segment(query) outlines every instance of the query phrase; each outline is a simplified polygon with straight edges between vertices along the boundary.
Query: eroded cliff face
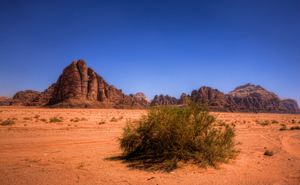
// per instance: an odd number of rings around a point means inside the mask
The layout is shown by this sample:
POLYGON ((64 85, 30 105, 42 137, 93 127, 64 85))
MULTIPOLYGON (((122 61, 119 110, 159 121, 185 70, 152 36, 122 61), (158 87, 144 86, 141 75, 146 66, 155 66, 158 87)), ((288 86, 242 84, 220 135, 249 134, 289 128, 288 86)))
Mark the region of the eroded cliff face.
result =
POLYGON ((298 104, 296 100, 288 98, 283 98, 285 99, 281 99, 281 103, 289 110, 296 113, 300 114, 300 110, 298 104))

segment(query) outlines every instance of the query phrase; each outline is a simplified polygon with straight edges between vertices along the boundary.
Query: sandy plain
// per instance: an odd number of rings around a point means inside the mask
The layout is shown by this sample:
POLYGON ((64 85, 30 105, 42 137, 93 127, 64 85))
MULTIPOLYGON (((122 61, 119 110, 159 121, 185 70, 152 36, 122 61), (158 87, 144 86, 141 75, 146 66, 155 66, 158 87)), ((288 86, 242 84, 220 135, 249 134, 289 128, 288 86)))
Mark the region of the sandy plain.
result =
POLYGON ((121 136, 122 130, 126 123, 126 119, 136 120, 148 112, 144 110, 89 109, 55 109, 15 107, 0 107, 0 116, 1 120, 15 119, 16 124, 8 126, 0 126, 0 185, 13 184, 194 184, 300 184, 300 130, 291 130, 279 131, 281 124, 286 124, 288 129, 293 126, 300 126, 300 115, 276 114, 234 113, 211 113, 217 115, 218 121, 236 124, 236 148, 241 150, 237 158, 226 164, 222 164, 219 169, 210 167, 206 169, 195 165, 181 163, 179 168, 169 173, 160 171, 151 171, 136 167, 129 162, 118 159, 122 154, 117 138, 121 136), (53 117, 61 118, 64 122, 58 123, 50 123, 49 119, 53 117), (274 151, 274 156, 263 155, 266 150, 274 151), (117 122, 109 122, 113 117, 120 118, 117 122), (270 122, 264 126, 259 123, 270 122), (40 118, 33 118, 38 114, 40 118), (272 123, 275 119, 279 123, 272 123), (76 118, 81 119, 75 123, 76 118), (48 121, 40 121, 44 118, 48 121), (105 122, 103 125, 98 122, 105 122))

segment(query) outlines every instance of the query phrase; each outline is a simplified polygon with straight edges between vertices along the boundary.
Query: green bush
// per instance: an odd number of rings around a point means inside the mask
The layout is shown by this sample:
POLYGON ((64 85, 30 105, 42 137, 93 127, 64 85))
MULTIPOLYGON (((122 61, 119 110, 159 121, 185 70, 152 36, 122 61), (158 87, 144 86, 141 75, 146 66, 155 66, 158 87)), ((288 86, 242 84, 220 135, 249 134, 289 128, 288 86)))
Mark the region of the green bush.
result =
POLYGON ((6 120, 1 122, 0 125, 4 126, 9 125, 15 124, 15 121, 10 119, 8 119, 6 120))
POLYGON ((41 116, 39 115, 35 115, 34 118, 39 118, 41 116))
POLYGON ((177 162, 181 161, 185 162, 190 161, 200 164, 204 166, 208 164, 215 167, 219 162, 227 162, 229 158, 234 158, 238 152, 234 149, 235 143, 234 139, 235 135, 234 128, 225 123, 224 126, 213 126, 215 121, 215 117, 209 114, 208 107, 199 103, 189 102, 185 110, 177 107, 155 106, 150 109, 147 116, 143 116, 135 125, 131 121, 127 121, 127 125, 123 130, 122 138, 119 138, 120 146, 124 151, 123 156, 128 159, 145 160, 149 163, 153 164, 153 166, 157 165, 168 171, 177 167, 177 162))
POLYGON ((273 119, 272 123, 278 123, 278 121, 274 120, 273 119))
POLYGON ((279 129, 280 131, 287 130, 287 128, 285 124, 280 124, 282 127, 279 129))
POLYGON ((56 117, 52 117, 54 118, 50 118, 50 123, 52 122, 56 123, 54 122, 64 122, 56 117))

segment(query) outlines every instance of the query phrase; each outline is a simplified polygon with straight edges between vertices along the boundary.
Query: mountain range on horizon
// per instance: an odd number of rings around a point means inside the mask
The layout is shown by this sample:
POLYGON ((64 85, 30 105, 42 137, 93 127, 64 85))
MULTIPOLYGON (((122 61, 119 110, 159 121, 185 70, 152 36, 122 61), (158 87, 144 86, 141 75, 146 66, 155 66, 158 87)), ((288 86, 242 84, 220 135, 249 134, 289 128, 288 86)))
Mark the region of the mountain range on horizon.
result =
POLYGON ((63 70, 56 83, 51 84, 44 92, 33 91, 35 90, 18 91, 11 99, 0 95, 0 105, 23 106, 34 106, 56 108, 128 108, 132 109, 139 108, 145 108, 156 105, 165 105, 184 106, 188 100, 205 103, 207 103, 212 111, 239 112, 286 113, 300 113, 300 109, 296 100, 288 98, 281 99, 274 93, 267 90, 259 85, 256 86, 250 83, 236 87, 234 90, 226 94, 216 89, 203 86, 197 90, 193 90, 190 95, 183 93, 179 99, 166 95, 156 95, 151 101, 147 99, 144 93, 140 92, 136 94, 125 95, 122 90, 110 85, 99 75, 91 68, 87 67, 86 62, 82 59, 73 62, 63 70))

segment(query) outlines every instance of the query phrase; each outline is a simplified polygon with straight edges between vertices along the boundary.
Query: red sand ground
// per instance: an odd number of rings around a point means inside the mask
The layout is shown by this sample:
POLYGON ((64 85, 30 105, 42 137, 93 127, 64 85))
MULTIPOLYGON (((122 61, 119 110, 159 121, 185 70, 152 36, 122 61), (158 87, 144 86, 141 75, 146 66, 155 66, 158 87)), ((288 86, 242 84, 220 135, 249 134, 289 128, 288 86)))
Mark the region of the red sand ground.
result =
POLYGON ((288 129, 292 126, 300 126, 300 115, 234 113, 212 113, 218 115, 218 120, 236 124, 236 141, 240 143, 235 147, 242 150, 236 160, 232 160, 229 164, 222 164, 219 169, 210 168, 205 169, 194 165, 186 164, 181 164, 181 168, 175 170, 170 173, 158 171, 147 171, 133 167, 128 163, 114 158, 122 155, 117 139, 121 134, 127 119, 135 120, 146 114, 145 110, 84 109, 40 109, 30 108, 0 107, 0 117, 3 121, 9 118, 17 118, 16 124, 9 126, 0 126, 0 185, 11 184, 194 184, 300 184, 300 130, 279 131, 280 124, 286 124, 288 129), (55 116, 62 117, 64 123, 46 123, 39 120, 43 118, 48 119, 55 116), (256 122, 272 122, 274 119, 280 123, 263 126, 256 122), (274 151, 274 156, 267 156, 263 155, 266 150, 274 151), (74 122, 69 120, 84 117, 87 121, 74 122), (124 117, 117 122, 110 122, 112 117, 119 118, 124 117), (35 115, 40 115, 39 119, 34 118, 35 115), (24 118, 32 118, 31 120, 24 120, 24 118), (99 125, 104 120, 105 124, 99 125))

